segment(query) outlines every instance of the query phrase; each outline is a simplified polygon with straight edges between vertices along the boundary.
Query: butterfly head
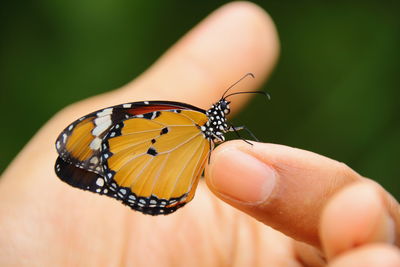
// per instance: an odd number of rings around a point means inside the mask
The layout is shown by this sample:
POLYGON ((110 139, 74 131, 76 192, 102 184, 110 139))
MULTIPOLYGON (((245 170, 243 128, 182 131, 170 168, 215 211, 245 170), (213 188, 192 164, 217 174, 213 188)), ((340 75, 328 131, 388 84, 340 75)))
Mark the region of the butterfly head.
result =
POLYGON ((223 99, 222 99, 215 105, 219 105, 221 111, 223 111, 225 115, 228 115, 230 113, 230 109, 229 105, 231 102, 226 100, 225 98, 223 99))

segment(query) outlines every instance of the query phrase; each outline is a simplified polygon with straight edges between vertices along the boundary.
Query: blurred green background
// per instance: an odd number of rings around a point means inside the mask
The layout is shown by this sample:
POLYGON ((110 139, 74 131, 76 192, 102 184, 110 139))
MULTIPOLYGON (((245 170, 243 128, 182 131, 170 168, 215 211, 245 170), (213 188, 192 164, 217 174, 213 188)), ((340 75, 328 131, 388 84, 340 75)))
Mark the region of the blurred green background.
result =
MULTIPOLYGON (((260 97, 254 99, 244 112, 234 120, 239 124, 245 124, 263 141, 284 144, 313 151, 344 162, 363 175, 373 178, 382 184, 399 199, 400 195, 399 177, 400 121, 399 62, 400 36, 399 1, 314 1, 272 1, 255 1, 270 13, 277 26, 281 41, 282 53, 277 68, 264 88, 273 98, 268 104, 260 97), (257 111, 265 114, 263 123, 258 122, 257 111)), ((0 111, 2 115, 0 137, 0 173, 23 146, 52 115, 68 104, 121 86, 141 73, 178 39, 209 13, 227 1, 153 1, 107 0, 55 1, 51 0, 15 1, 2 1, 0 24, 0 111)))

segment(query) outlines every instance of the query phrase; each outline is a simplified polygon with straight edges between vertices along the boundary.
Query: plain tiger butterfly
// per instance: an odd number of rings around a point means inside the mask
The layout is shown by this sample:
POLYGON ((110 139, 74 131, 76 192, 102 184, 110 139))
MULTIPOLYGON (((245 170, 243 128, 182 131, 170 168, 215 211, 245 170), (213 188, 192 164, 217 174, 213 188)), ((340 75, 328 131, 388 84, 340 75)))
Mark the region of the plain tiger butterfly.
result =
POLYGON ((213 148, 217 144, 225 141, 224 133, 244 129, 244 127, 234 127, 227 122, 226 116, 230 111, 228 97, 242 93, 258 93, 267 94, 261 91, 251 92, 237 92, 226 95, 229 90, 246 76, 254 76, 249 73, 227 89, 219 101, 212 105, 210 109, 204 110, 188 104, 169 101, 148 101, 127 103, 99 110, 82 117, 72 123, 63 130, 56 140, 56 148, 59 155, 55 165, 55 172, 61 180, 75 187, 111 197, 116 199, 132 208, 145 214, 156 215, 172 213, 193 199, 197 185, 213 148))

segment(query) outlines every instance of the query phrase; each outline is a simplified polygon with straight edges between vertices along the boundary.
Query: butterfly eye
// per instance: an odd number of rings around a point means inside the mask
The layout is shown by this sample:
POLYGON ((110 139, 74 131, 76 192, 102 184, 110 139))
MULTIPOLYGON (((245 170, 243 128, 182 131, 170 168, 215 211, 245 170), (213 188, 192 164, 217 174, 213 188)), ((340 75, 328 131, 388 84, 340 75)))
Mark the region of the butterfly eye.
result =
POLYGON ((225 100, 222 100, 220 103, 220 107, 221 109, 225 114, 229 114, 230 112, 229 103, 231 103, 225 100))

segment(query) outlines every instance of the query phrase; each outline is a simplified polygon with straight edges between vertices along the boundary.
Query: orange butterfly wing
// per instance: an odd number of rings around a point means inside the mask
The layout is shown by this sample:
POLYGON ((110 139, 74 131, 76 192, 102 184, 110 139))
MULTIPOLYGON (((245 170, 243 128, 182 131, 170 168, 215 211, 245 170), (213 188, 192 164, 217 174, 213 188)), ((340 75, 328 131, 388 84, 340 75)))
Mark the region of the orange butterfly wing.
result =
POLYGON ((59 154, 55 167, 57 175, 64 181, 73 186, 115 198, 134 209, 145 213, 154 215, 171 213, 188 202, 193 198, 195 190, 210 151, 211 145, 210 141, 205 138, 200 128, 208 119, 203 110, 182 103, 153 101, 126 104, 105 109, 90 114, 76 121, 67 127, 60 135, 56 142, 56 147, 59 154))

